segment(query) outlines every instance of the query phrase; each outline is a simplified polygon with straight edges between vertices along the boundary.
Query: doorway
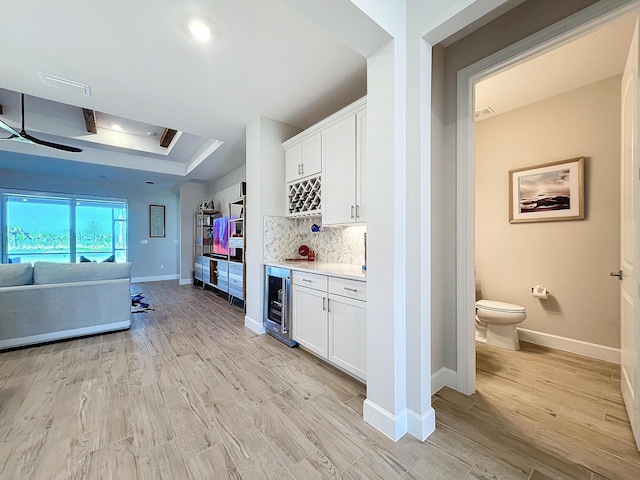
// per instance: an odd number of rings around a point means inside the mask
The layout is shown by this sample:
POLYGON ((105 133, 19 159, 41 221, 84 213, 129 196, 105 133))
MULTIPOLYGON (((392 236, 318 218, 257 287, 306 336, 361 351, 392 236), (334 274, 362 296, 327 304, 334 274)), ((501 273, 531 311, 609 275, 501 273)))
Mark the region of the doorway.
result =
POLYGON ((458 107, 457 190, 458 211, 457 218, 457 233, 458 237, 457 258, 458 264, 457 297, 457 390, 471 395, 475 390, 475 349, 474 326, 475 276, 475 162, 474 88, 476 84, 505 70, 524 63, 608 23, 636 10, 640 2, 630 2, 623 7, 615 7, 611 5, 595 5, 584 10, 462 70, 458 74, 458 107))

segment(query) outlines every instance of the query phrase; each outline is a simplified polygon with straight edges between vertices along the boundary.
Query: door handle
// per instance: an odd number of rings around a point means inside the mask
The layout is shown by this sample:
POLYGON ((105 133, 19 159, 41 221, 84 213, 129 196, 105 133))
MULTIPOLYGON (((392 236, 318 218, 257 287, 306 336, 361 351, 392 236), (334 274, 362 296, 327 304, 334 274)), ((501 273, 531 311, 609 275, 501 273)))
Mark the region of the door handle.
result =
POLYGON ((351 217, 352 219, 356 218, 354 216, 354 207, 352 204, 351 209, 351 217))
POLYGON ((611 272, 610 275, 612 277, 618 277, 620 281, 621 279, 622 281, 623 274, 622 270, 620 270, 616 272, 611 272))

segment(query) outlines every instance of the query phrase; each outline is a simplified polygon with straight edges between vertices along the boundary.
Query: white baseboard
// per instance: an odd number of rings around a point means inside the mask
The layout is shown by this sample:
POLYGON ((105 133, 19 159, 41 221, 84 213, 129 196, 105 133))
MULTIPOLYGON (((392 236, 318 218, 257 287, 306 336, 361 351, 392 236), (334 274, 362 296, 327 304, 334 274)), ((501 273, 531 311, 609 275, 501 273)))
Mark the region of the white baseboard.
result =
POLYGON ((435 411, 431 406, 427 412, 421 415, 411 410, 408 411, 408 433, 417 438, 418 440, 423 441, 435 431, 435 411))
POLYGON ((160 281, 175 280, 179 279, 179 274, 174 274, 172 275, 153 276, 143 277, 136 277, 131 279, 131 283, 142 283, 160 281))
POLYGON ((560 350, 614 363, 620 364, 621 358, 619 349, 577 340, 546 333, 519 328, 517 329, 520 340, 560 350))
POLYGON ((59 340, 69 338, 77 337, 126 329, 130 327, 131 321, 112 322, 111 323, 60 331, 46 333, 11 339, 0 340, 0 349, 4 349, 37 344, 59 340))
POLYGON ((363 402, 363 419, 377 429, 382 433, 394 441, 400 439, 407 431, 407 410, 395 416, 389 412, 375 404, 368 399, 363 402))
POLYGON ((434 394, 435 393, 445 386, 447 386, 453 389, 457 389, 457 373, 454 371, 445 367, 443 367, 436 372, 432 374, 431 381, 431 393, 434 394))
POLYGON ((245 316, 245 327, 246 327, 258 334, 265 334, 266 330, 262 322, 258 322, 246 315, 245 316))
POLYGON ((179 279, 179 285, 192 285, 193 283, 193 279, 179 279))

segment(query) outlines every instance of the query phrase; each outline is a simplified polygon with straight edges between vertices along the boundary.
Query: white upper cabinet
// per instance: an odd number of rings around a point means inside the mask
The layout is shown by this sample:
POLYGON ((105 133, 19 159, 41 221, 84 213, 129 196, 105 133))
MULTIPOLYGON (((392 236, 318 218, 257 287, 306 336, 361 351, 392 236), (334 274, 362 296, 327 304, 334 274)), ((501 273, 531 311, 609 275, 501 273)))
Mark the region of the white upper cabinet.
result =
POLYGON ((322 214, 322 223, 326 225, 340 225, 366 222, 366 134, 366 96, 283 143, 285 154, 285 167, 287 216, 292 217, 322 214))
POLYGON ((347 117, 323 131, 322 137, 323 157, 323 196, 322 221, 323 225, 335 225, 366 222, 364 201, 365 197, 366 145, 366 110, 363 109, 347 117))
POLYGON ((356 153, 357 149, 356 136, 356 115, 351 115, 322 132, 322 145, 324 157, 322 201, 322 216, 324 225, 351 223, 355 221, 356 153))
POLYGON ((295 182, 300 179, 314 175, 320 174, 322 166, 321 157, 321 136, 319 132, 287 147, 285 151, 285 175, 287 183, 295 182))

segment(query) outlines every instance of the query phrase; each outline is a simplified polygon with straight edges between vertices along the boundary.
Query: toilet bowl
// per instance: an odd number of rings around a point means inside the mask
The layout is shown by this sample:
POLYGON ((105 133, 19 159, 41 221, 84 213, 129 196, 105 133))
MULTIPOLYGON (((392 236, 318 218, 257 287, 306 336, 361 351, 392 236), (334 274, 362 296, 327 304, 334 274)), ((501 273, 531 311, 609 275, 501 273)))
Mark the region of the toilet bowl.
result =
POLYGON ((501 302, 489 300, 480 300, 475 302, 476 312, 476 338, 482 338, 483 334, 483 327, 486 327, 486 343, 498 347, 510 350, 520 350, 518 334, 515 326, 526 319, 526 312, 524 307, 517 305, 501 302))

